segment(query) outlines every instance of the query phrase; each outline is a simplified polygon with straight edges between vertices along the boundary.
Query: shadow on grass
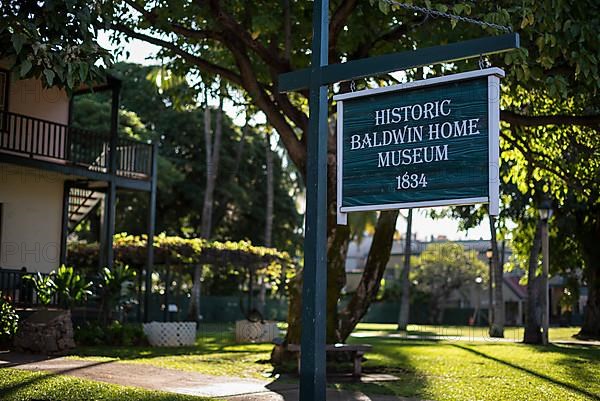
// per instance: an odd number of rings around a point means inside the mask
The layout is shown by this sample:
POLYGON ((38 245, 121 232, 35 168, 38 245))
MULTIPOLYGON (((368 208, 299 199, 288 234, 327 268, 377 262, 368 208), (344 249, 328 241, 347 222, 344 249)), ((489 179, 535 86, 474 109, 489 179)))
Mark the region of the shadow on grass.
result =
MULTIPOLYGON (((0 384, 0 395, 7 397, 20 390, 60 375, 67 375, 73 372, 86 369, 97 366, 109 364, 113 363, 115 361, 104 361, 87 364, 82 366, 67 369, 63 369, 50 372, 45 372, 39 375, 39 371, 35 371, 37 374, 33 377, 5 387, 0 384)), ((2 368, 17 368, 24 365, 35 362, 33 358, 28 361, 21 359, 20 356, 15 354, 18 359, 3 365, 2 368)), ((48 358, 43 359, 48 361, 48 358)), ((39 362, 41 359, 37 359, 39 362)), ((26 370, 28 372, 32 372, 27 370, 26 370)))
MULTIPOLYGON (((427 340, 412 340, 399 338, 381 337, 373 337, 368 339, 367 343, 373 346, 372 352, 365 354, 365 360, 363 364, 363 372, 366 376, 365 380, 357 381, 343 381, 334 385, 338 388, 353 391, 360 391, 366 394, 378 394, 408 397, 423 397, 428 384, 428 378, 421 372, 410 358, 406 347, 428 347, 439 341, 435 339, 427 340), (394 361, 392 366, 378 357, 382 355, 394 361), (376 376, 388 376, 379 381, 376 376), (389 380, 389 376, 393 376, 397 380, 389 380)), ((349 343, 360 343, 360 338, 350 339, 349 343)))
MULTIPOLYGON (((524 372, 553 384, 580 394, 595 400, 600 400, 600 396, 572 384, 561 381, 533 370, 501 359, 462 345, 456 344, 451 344, 452 346, 474 354, 478 356, 504 365, 520 371, 524 372)), ((539 349, 545 347, 535 347, 539 349)), ((551 349, 546 349, 546 351, 551 351, 551 349)), ((562 348, 559 352, 563 352, 562 348)), ((553 348, 552 346, 547 348, 553 348)))
MULTIPOLYGON (((369 337, 367 342, 360 338, 349 338, 348 344, 354 344, 367 343, 373 346, 373 350, 366 353, 363 360, 362 369, 363 374, 360 379, 352 376, 353 366, 351 360, 343 361, 338 358, 329 358, 327 365, 327 380, 328 388, 327 399, 364 400, 364 395, 382 395, 412 397, 418 397, 423 395, 428 384, 427 377, 419 372, 409 357, 408 352, 398 345, 431 346, 433 341, 413 341, 384 337, 369 337), (393 359, 393 366, 379 359, 378 354, 383 354, 393 359), (335 393, 342 390, 348 391, 342 395, 335 393)), ((275 371, 280 375, 275 380, 266 387, 279 394, 283 400, 297 400, 298 382, 299 378, 297 361, 295 359, 286 362, 284 366, 278 366, 275 371)))
POLYGON ((120 347, 102 345, 96 346, 80 346, 73 355, 84 357, 100 357, 117 358, 121 360, 130 360, 147 359, 159 357, 177 356, 206 355, 214 353, 221 353, 235 355, 256 352, 260 349, 261 345, 255 344, 236 343, 230 326, 224 326, 220 329, 201 330, 194 346, 174 347, 126 346, 118 346, 120 347))
MULTIPOLYGON (((444 341, 444 339, 434 338, 435 337, 427 338, 414 338, 392 337, 383 337, 379 336, 370 338, 365 342, 375 347, 380 346, 389 346, 396 347, 400 345, 421 346, 429 346, 433 343, 440 343, 444 341)), ((352 344, 361 343, 361 338, 350 338, 348 342, 352 344)), ((368 353, 367 356, 368 359, 368 353)))
MULTIPOLYGON (((361 401, 365 400, 364 394, 368 396, 376 395, 413 397, 416 395, 422 394, 422 390, 425 384, 424 378, 416 376, 404 377, 397 380, 383 380, 379 381, 368 377, 372 374, 367 374, 360 380, 347 375, 333 374, 328 374, 327 379, 327 399, 332 399, 348 401, 361 401), (337 392, 344 391, 343 395, 337 392)), ((282 375, 265 387, 276 393, 285 401, 297 401, 299 389, 299 375, 282 375)))

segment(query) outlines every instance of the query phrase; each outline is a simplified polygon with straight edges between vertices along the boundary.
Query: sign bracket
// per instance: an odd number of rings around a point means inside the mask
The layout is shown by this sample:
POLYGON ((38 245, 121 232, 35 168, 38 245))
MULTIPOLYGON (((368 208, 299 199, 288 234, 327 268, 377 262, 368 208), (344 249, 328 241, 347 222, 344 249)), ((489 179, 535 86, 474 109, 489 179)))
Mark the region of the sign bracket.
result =
MULTIPOLYGON (((372 76, 435 64, 451 62, 509 51, 520 47, 520 38, 518 33, 511 33, 498 36, 494 36, 475 39, 443 45, 383 55, 335 64, 330 64, 321 68, 321 85, 328 85, 343 81, 349 81, 372 76)), ((291 92, 308 88, 312 69, 306 68, 280 75, 278 87, 280 92, 291 92)))

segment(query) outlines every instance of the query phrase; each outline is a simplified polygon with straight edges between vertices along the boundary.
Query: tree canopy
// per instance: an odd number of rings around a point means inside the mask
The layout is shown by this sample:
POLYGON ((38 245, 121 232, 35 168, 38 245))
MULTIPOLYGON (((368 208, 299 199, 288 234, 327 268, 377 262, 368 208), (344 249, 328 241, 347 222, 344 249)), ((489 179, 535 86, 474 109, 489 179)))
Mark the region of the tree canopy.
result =
MULTIPOLYGON (((561 236, 572 240, 584 263, 589 294, 583 333, 600 338, 600 249, 595 245, 600 237, 598 180, 599 172, 598 132, 600 119, 598 58, 600 43, 597 33, 600 15, 598 1, 557 2, 552 0, 511 0, 500 3, 467 1, 449 6, 441 2, 425 1, 427 7, 502 25, 510 25, 521 34, 523 49, 489 58, 493 65, 505 67, 508 76, 503 80, 502 113, 503 204, 506 216, 531 216, 544 192, 550 193, 555 203, 561 236)), ((302 175, 306 166, 307 118, 307 90, 289 94, 278 93, 277 75, 309 65, 310 55, 312 3, 292 0, 266 1, 215 0, 184 2, 121 0, 97 6, 88 18, 75 12, 88 2, 73 0, 38 3, 11 0, 3 4, 3 26, 13 42, 22 28, 10 28, 19 22, 14 15, 27 3, 38 24, 52 7, 66 7, 64 13, 51 16, 50 22, 61 20, 63 25, 51 23, 53 31, 42 39, 49 43, 83 22, 85 27, 108 26, 114 33, 114 40, 139 39, 161 47, 158 57, 180 75, 200 75, 206 79, 223 80, 243 94, 246 102, 265 114, 270 125, 276 129, 291 161, 302 175)), ((334 63, 386 53, 443 44, 496 33, 493 29, 405 10, 386 1, 332 0, 330 9, 329 60, 334 63)), ((360 288, 347 308, 338 312, 338 301, 344 282, 344 259, 351 231, 335 224, 336 143, 331 134, 328 152, 329 257, 328 281, 328 341, 342 341, 366 310, 377 291, 388 260, 397 212, 382 212, 379 216, 369 257, 360 288)), ((477 68, 477 59, 423 68, 419 75, 431 76, 477 68)), ((384 75, 356 83, 359 89, 369 85, 385 85, 396 82, 392 76, 384 75)), ((299 325, 290 324, 288 341, 299 340, 299 325)), ((45 68, 58 73, 61 65, 49 63, 45 68)), ((348 91, 350 83, 341 83, 334 91, 348 91)), ((34 47, 28 47, 19 58, 34 54, 34 47)), ((292 301, 293 310, 299 313, 301 303, 292 301)), ((407 71, 407 79, 414 79, 417 71, 407 71)), ((26 75, 36 73, 25 68, 20 71, 26 75)), ((95 33, 89 27, 86 35, 95 33)))
MULTIPOLYGON (((163 91, 149 78, 156 67, 142 67, 132 64, 116 64, 111 72, 123 79, 122 108, 120 112, 120 134, 140 140, 155 140, 159 145, 158 190, 157 209, 157 231, 175 235, 198 236, 200 231, 205 169, 203 144, 204 111, 198 106, 176 107, 175 100, 184 89, 191 90, 185 81, 163 91)), ((251 240, 256 243, 262 243, 265 214, 264 201, 266 197, 266 157, 264 152, 266 136, 262 127, 237 127, 225 116, 223 142, 221 153, 221 172, 217 178, 213 238, 220 240, 251 240)), ((300 190, 284 154, 275 152, 274 245, 294 253, 300 245, 299 235, 302 218, 296 209, 294 196, 300 190)), ((109 127, 110 102, 104 94, 77 96, 74 106, 74 125, 96 131, 107 131, 109 127)), ((146 202, 141 193, 123 193, 119 196, 117 230, 138 234, 143 232, 146 202)))
POLYGON ((411 273, 411 280, 414 284, 417 291, 426 294, 430 310, 430 319, 436 323, 441 323, 443 314, 442 302, 450 297, 454 291, 463 290, 467 291, 470 286, 474 285, 476 278, 485 276, 486 266, 479 258, 476 251, 467 250, 460 244, 447 242, 436 244, 430 244, 413 263, 414 267, 411 273))

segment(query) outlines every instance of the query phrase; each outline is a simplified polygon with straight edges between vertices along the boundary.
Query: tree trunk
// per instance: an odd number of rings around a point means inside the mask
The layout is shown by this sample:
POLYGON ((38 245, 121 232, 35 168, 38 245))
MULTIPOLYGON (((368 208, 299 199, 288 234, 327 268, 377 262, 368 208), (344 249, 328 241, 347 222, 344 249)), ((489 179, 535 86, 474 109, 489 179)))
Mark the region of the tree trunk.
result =
POLYGON ((438 297, 431 296, 428 301, 428 320, 429 324, 435 325, 439 324, 438 317, 439 319, 439 302, 437 298, 438 297))
POLYGON ((488 329, 491 333, 493 322, 494 305, 493 280, 494 275, 493 270, 493 266, 492 262, 488 259, 488 329))
POLYGON ((586 264, 584 273, 587 284, 588 296, 584 314, 584 320, 578 336, 582 338, 600 339, 600 248, 598 245, 600 238, 600 219, 598 219, 592 230, 588 230, 584 233, 580 231, 580 242, 584 244, 582 248, 586 264))
POLYGON ((582 338, 600 339, 600 269, 597 264, 594 266, 587 266, 585 278, 586 277, 588 292, 588 297, 584 314, 584 319, 581 330, 577 335, 582 338))
POLYGON ((401 277, 401 300, 397 331, 406 331, 409 319, 410 297, 409 290, 410 292, 410 263, 411 253, 412 231, 412 216, 413 210, 409 208, 407 219, 407 226, 405 242, 404 260, 404 264, 401 277))
POLYGON ((197 264, 194 268, 193 278, 191 292, 190 304, 188 314, 188 320, 193 321, 200 322, 201 318, 200 311, 200 300, 201 288, 202 266, 197 264))
POLYGON ((379 216, 376 229, 368 256, 366 265, 358 287, 347 306, 339 313, 340 320, 339 327, 339 337, 340 341, 345 341, 368 310, 370 304, 377 294, 387 264, 389 260, 396 223, 399 212, 395 210, 393 211, 382 211, 379 216))
POLYGON ((288 294, 289 298, 288 305, 288 319, 287 317, 288 328, 286 334, 285 342, 288 344, 301 344, 301 326, 302 302, 303 268, 298 268, 294 276, 290 281, 288 285, 288 294))
MULTIPOLYGON (((217 111, 214 141, 213 143, 211 124, 211 112, 207 101, 205 105, 204 126, 206 169, 206 184, 203 203, 201 230, 200 234, 202 238, 209 239, 211 235, 214 193, 215 186, 220 158, 220 152, 222 133, 223 97, 220 97, 219 104, 217 111)), ((192 294, 189 311, 189 318, 199 322, 200 316, 200 288, 201 282, 202 266, 196 265, 194 272, 192 294)))
POLYGON ((527 302, 527 309, 525 319, 524 343, 533 344, 542 344, 541 321, 539 302, 539 278, 536 277, 536 272, 538 267, 541 244, 541 229, 542 221, 538 220, 530 253, 528 268, 527 293, 528 297, 527 302))
POLYGON ((497 240, 495 218, 490 215, 489 219, 491 236, 492 260, 493 284, 494 282, 493 291, 494 303, 493 322, 490 331, 490 337, 504 338, 505 308, 503 296, 503 265, 500 264, 499 256, 499 252, 497 240))
MULTIPOLYGON (((265 145, 266 159, 266 203, 265 222, 264 245, 266 247, 272 247, 272 232, 274 208, 274 191, 273 154, 271 148, 270 140, 271 136, 268 130, 266 132, 266 141, 265 145)), ((265 316, 266 304, 266 286, 265 277, 261 276, 258 280, 259 286, 258 309, 263 316, 265 316)))
MULTIPOLYGON (((246 142, 245 139, 248 133, 249 127, 247 122, 242 128, 242 135, 236 145, 235 159, 234 166, 230 173, 229 180, 230 184, 235 184, 239 182, 239 171, 246 142)), ((213 212, 213 226, 218 226, 219 223, 227 213, 228 210, 231 206, 232 195, 229 193, 224 194, 219 206, 213 212)))
POLYGON ((266 182, 267 186, 266 191, 266 197, 267 201, 266 208, 265 226, 264 243, 265 247, 271 247, 272 241, 272 235, 274 200, 274 176, 273 155, 270 142, 271 135, 267 131, 266 138, 266 182))
POLYGON ((214 141, 212 141, 211 126, 211 115, 210 108, 206 104, 205 115, 205 136, 206 158, 206 186, 204 196, 202 215, 202 219, 201 236, 207 239, 211 237, 214 193, 219 164, 222 132, 222 123, 223 99, 221 96, 217 111, 214 141))
MULTIPOLYGON (((339 342, 339 323, 337 307, 341 291, 345 284, 345 266, 346 256, 350 234, 349 226, 334 226, 328 237, 328 271, 327 308, 326 312, 327 326, 327 332, 326 339, 327 343, 334 343, 339 342)), ((286 343, 291 344, 300 344, 301 336, 302 292, 303 279, 302 278, 302 270, 298 270, 288 286, 289 303, 288 310, 288 328, 286 336, 286 343)))
POLYGON ((338 305, 342 290, 346 283, 346 276, 345 265, 350 236, 350 230, 349 226, 335 226, 334 231, 328 238, 328 267, 327 278, 328 282, 327 289, 327 331, 326 340, 328 344, 343 342, 339 332, 340 323, 339 318, 338 305))

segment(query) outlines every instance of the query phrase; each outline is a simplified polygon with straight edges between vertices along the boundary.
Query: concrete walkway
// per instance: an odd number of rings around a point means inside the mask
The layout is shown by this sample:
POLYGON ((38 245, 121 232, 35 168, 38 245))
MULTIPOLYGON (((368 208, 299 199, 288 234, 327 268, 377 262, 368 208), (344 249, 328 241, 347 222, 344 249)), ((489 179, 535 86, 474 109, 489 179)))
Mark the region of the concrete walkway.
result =
MULTIPOLYGON (((215 376, 156 367, 148 365, 123 363, 112 361, 96 362, 72 359, 61 357, 55 358, 7 352, 0 354, 0 368, 8 367, 32 371, 44 371, 53 374, 62 374, 92 380, 127 386, 198 396, 214 397, 234 401, 298 401, 298 386, 296 381, 273 381, 222 376, 215 376)), ((390 396, 368 396, 359 392, 352 392, 329 389, 327 395, 327 400, 340 401, 408 401, 413 399, 390 396)))

